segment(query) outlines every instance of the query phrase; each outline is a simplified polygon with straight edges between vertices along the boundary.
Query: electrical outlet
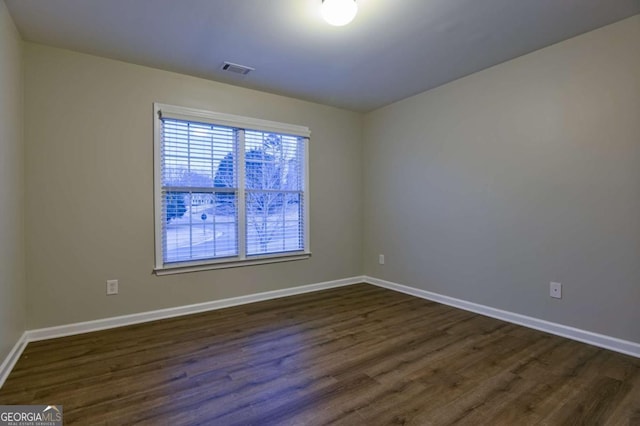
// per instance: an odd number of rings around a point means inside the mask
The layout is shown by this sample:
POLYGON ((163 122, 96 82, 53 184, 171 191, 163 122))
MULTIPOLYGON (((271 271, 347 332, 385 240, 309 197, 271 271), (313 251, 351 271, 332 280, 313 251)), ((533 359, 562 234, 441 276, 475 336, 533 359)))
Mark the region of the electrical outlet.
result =
POLYGON ((378 260, 380 265, 384 265, 385 263, 385 258, 384 254, 379 254, 379 258, 378 260))
POLYGON ((561 299, 562 297, 562 283, 552 282, 550 284, 550 295, 552 298, 556 298, 561 299))
POLYGON ((107 280, 106 283, 106 294, 109 295, 117 295, 118 293, 118 280, 107 280))

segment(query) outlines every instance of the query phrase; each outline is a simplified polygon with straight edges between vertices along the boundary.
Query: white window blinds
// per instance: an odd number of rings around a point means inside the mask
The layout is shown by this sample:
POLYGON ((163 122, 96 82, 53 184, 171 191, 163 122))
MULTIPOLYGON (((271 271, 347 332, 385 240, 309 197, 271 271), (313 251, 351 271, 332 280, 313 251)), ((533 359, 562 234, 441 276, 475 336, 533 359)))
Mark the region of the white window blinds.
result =
POLYGON ((246 130, 244 134, 245 154, 245 180, 246 242, 247 254, 251 255, 304 250, 304 192, 303 188, 304 154, 304 142, 302 138, 270 133, 252 131, 246 130))
POLYGON ((247 119, 260 129, 252 129, 242 125, 241 117, 225 115, 222 124, 215 124, 218 114, 199 111, 189 119, 191 110, 156 104, 156 269, 207 264, 229 264, 309 253, 308 240, 307 129, 283 124, 247 119), (280 129, 293 131, 289 133, 275 132, 270 129, 280 129))

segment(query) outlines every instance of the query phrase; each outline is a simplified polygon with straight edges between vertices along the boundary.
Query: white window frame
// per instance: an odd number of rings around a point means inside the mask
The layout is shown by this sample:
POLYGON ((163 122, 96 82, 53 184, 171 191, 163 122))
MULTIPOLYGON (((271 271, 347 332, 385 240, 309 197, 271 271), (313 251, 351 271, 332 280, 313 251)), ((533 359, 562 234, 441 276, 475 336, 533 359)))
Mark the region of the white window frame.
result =
MULTIPOLYGON (((306 259, 311 256, 310 246, 309 197, 309 146, 310 130, 306 127, 191 108, 157 103, 153 104, 154 134, 154 206, 155 228, 155 274, 160 275, 172 274, 214 269, 227 268, 306 259), (304 250, 300 251, 246 256, 245 213, 238 212, 238 227, 237 231, 238 247, 238 256, 232 258, 210 259, 172 264, 164 264, 163 251, 162 218, 162 177, 161 173, 162 121, 162 117, 236 128, 241 131, 248 130, 263 131, 302 137, 305 143, 303 213, 304 250)), ((238 200, 239 210, 244 208, 245 193, 244 182, 244 164, 238 168, 238 200)), ((239 143, 239 157, 244 158, 244 145, 239 143)))

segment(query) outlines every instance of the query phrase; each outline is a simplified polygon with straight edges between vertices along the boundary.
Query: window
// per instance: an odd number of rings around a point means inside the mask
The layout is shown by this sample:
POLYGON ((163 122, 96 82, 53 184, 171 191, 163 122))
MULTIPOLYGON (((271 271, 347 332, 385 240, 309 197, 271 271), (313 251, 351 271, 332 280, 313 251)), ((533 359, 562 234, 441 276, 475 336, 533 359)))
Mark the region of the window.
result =
POLYGON ((156 273, 160 274, 308 258, 310 254, 308 238, 308 182, 307 175, 309 130, 304 127, 166 105, 154 104, 155 131, 154 140, 156 251, 156 273))

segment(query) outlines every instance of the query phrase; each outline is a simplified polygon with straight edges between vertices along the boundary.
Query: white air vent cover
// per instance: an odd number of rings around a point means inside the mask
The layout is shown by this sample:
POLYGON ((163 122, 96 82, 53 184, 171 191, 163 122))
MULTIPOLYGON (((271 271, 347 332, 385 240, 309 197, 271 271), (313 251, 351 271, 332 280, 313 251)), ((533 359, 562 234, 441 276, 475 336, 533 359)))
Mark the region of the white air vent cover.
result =
POLYGON ((223 66, 221 67, 222 69, 223 70, 237 74, 244 75, 248 74, 250 72, 255 70, 254 68, 246 66, 228 62, 224 62, 223 66))

